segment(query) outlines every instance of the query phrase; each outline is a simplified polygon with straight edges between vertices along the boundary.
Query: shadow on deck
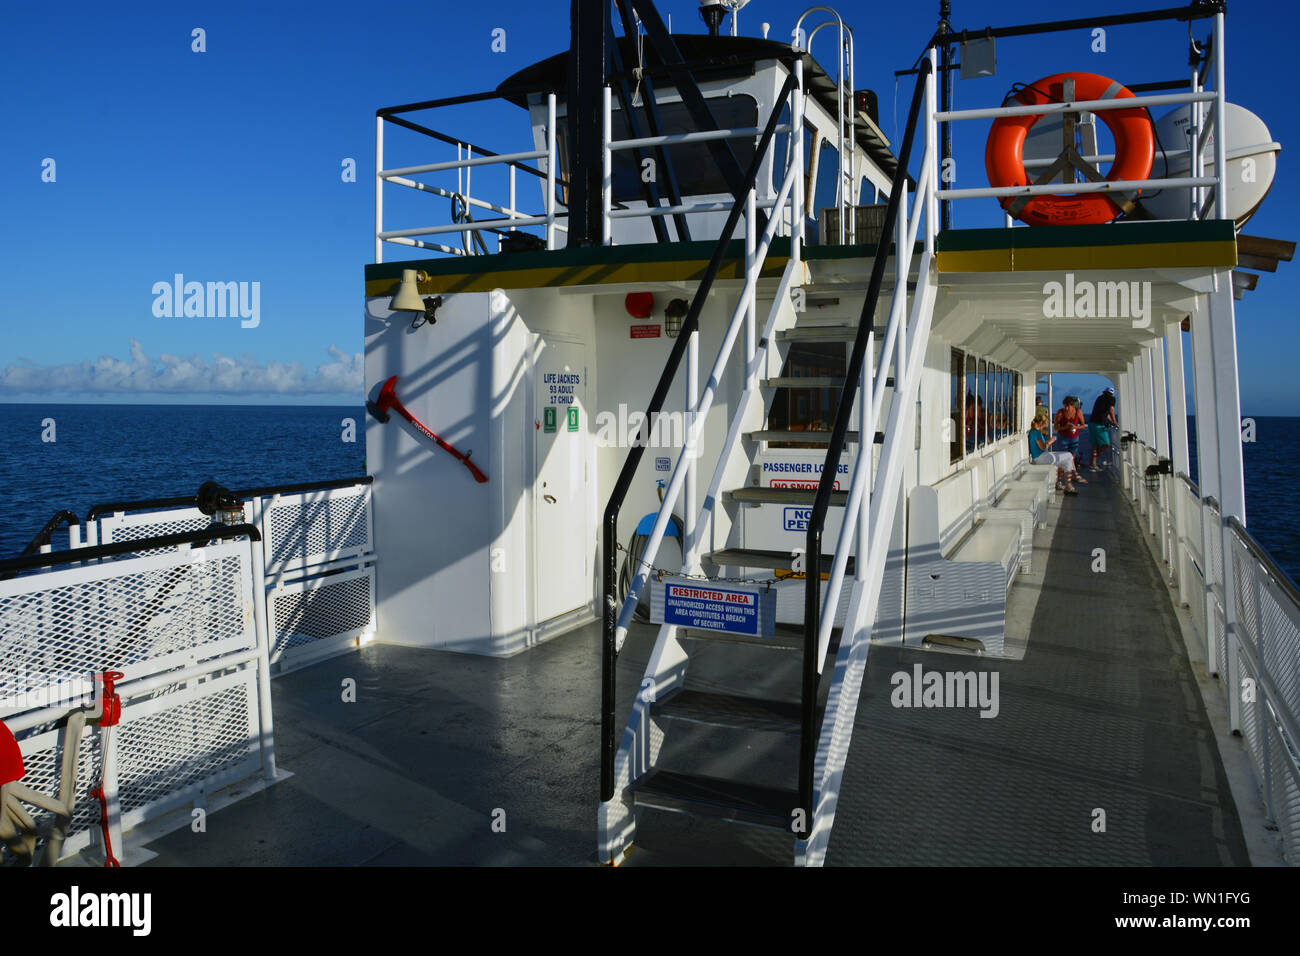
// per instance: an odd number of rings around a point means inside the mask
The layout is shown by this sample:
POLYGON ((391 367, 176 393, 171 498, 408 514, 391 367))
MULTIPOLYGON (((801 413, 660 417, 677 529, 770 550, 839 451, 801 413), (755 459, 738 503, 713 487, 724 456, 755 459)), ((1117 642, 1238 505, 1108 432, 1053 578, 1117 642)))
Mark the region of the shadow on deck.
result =
MULTIPOLYGON (((1131 509, 1115 488, 1095 483, 1063 505, 1024 661, 1001 661, 881 647, 872 649, 829 855, 830 864, 1011 864, 1203 865, 1248 863, 1238 819, 1161 575, 1143 543, 1131 509), (920 663, 928 670, 998 671, 999 716, 983 720, 976 709, 898 709, 890 706, 891 675, 920 663), (1092 574, 1093 548, 1106 549, 1107 573, 1092 574), (1105 832, 1093 832, 1097 808, 1105 811, 1105 832)), ((378 645, 279 678, 273 685, 278 760, 294 777, 210 815, 205 834, 182 829, 150 843, 155 865, 582 865, 595 863, 599 720, 600 627, 594 623, 508 660, 378 645), (342 702, 342 681, 356 680, 356 703, 342 702), (504 811, 505 832, 493 831, 495 811, 504 811)), ((687 863, 788 864, 792 857, 788 835, 645 810, 628 864, 687 863)), ((716 645, 702 645, 693 659, 688 684, 722 692, 779 694, 797 674, 797 657, 760 649, 739 663, 716 645)), ((728 775, 770 778, 773 765, 795 770, 796 740, 777 741, 772 751, 727 746, 721 738, 683 734, 672 744, 728 775)), ((620 658, 620 715, 628 713, 652 642, 653 629, 637 626, 620 658)))

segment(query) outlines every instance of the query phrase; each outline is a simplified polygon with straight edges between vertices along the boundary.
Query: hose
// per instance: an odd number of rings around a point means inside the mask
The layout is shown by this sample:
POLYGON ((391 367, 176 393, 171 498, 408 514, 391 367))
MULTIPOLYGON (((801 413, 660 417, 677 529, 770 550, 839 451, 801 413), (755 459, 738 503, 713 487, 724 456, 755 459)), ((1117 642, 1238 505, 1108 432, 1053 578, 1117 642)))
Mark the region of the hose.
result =
MULTIPOLYGON (((634 532, 618 576, 618 590, 620 606, 625 601, 630 590, 632 575, 632 567, 640 564, 650 536, 634 532)), ((685 538, 684 522, 680 516, 674 513, 670 517, 670 522, 676 529, 679 542, 684 542, 685 538)), ((642 600, 639 600, 634 612, 634 618, 641 623, 649 623, 650 615, 648 607, 643 611, 642 600)), ((661 504, 663 500, 663 482, 658 483, 658 494, 661 504)), ((643 592, 641 599, 647 597, 643 592)))

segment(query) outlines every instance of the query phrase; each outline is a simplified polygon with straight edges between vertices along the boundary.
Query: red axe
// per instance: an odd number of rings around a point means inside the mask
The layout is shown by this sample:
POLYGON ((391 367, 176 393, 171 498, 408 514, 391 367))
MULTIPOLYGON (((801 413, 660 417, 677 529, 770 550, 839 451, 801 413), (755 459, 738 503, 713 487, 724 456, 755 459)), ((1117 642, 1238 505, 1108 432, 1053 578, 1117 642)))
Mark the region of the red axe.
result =
POLYGON ((401 416, 435 442, 442 448, 464 464, 471 472, 478 483, 486 483, 488 478, 470 459, 471 452, 463 454, 434 433, 411 414, 395 395, 396 375, 387 380, 381 388, 377 402, 367 401, 367 408, 380 422, 388 422, 390 409, 396 410, 401 416))

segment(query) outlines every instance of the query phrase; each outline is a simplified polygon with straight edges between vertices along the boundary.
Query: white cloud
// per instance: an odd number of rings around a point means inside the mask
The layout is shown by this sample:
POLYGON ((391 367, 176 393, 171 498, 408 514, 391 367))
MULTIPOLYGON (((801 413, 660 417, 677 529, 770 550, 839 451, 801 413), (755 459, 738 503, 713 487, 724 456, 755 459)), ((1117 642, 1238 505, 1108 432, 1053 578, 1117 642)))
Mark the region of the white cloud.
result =
POLYGON ((265 364, 250 356, 235 358, 216 353, 209 362, 196 354, 186 357, 162 353, 155 359, 148 356, 140 342, 131 338, 129 361, 110 356, 64 365, 40 366, 28 363, 7 366, 0 371, 0 394, 32 393, 47 395, 54 393, 107 394, 268 394, 291 395, 361 393, 364 387, 363 356, 359 353, 349 355, 331 343, 329 350, 330 361, 322 363, 310 374, 301 364, 272 361, 265 364))

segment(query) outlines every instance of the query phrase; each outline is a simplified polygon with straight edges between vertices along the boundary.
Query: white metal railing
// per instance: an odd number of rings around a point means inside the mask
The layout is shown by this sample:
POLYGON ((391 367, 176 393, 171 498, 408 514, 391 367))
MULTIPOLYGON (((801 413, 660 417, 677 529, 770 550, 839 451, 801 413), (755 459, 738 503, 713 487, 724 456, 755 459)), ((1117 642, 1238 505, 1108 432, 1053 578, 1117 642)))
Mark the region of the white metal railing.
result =
MULTIPOLYGON (((612 245, 612 220, 646 218, 695 213, 728 212, 735 206, 735 200, 686 201, 675 205, 646 206, 615 209, 613 193, 613 153, 624 150, 733 139, 756 138, 762 134, 764 127, 745 127, 640 137, 618 140, 612 139, 613 123, 612 87, 603 88, 603 121, 602 244, 612 245)), ((780 197, 769 200, 755 200, 750 208, 777 209, 785 200, 780 197)), ((788 134, 796 125, 792 122, 776 125, 773 135, 788 134)), ((802 76, 801 63, 797 71, 802 76)))
POLYGON ((846 118, 846 78, 848 99, 855 95, 854 65, 855 61, 853 31, 832 7, 818 5, 805 10, 797 20, 793 33, 796 45, 810 52, 814 38, 824 28, 836 25, 838 34, 836 80, 838 109, 837 113, 838 159, 839 167, 837 176, 836 205, 839 211, 839 244, 856 243, 856 216, 851 212, 854 201, 853 191, 857 182, 856 155, 856 102, 849 110, 846 118), (801 36, 804 21, 815 12, 831 17, 813 28, 804 40, 801 36))
POLYGON ((1171 541, 1170 567, 1206 661, 1206 672, 1219 678, 1231 730, 1240 734, 1251 760, 1269 820, 1276 824, 1288 863, 1300 866, 1300 592, 1235 517, 1224 520, 1215 499, 1201 497, 1195 484, 1184 474, 1158 479, 1170 494, 1151 493, 1144 487, 1144 462, 1156 456, 1139 440, 1133 440, 1125 451, 1127 485, 1136 506, 1144 504, 1156 516, 1157 532, 1171 541))
POLYGON ((375 262, 381 262, 383 242, 417 247, 452 255, 472 255, 475 241, 485 232, 501 236, 529 226, 544 226, 545 249, 556 248, 556 233, 566 230, 559 220, 568 216, 566 212, 556 210, 556 172, 558 165, 556 134, 556 93, 547 93, 546 147, 541 149, 491 155, 473 155, 469 143, 456 142, 457 158, 453 160, 387 169, 383 167, 385 118, 379 115, 376 122, 375 243, 375 262), (446 198, 464 205, 464 221, 402 229, 384 229, 383 186, 385 182, 446 198), (508 194, 502 203, 472 196, 472 173, 475 168, 505 164, 508 172, 508 194), (532 215, 518 209, 516 173, 521 168, 540 177, 544 184, 544 210, 532 215), (455 190, 410 178, 416 176, 455 171, 457 178, 455 190), (416 238, 461 233, 463 248, 416 238), (474 221, 467 215, 470 207, 487 210, 501 217, 474 221), (539 166, 526 166, 530 161, 544 160, 539 166))
MULTIPOLYGON (((1206 92, 1201 88, 1197 71, 1193 69, 1189 92, 1069 102, 939 111, 930 118, 931 124, 1020 116, 1038 116, 1055 113, 1096 112, 1167 105, 1188 104, 1191 112, 1188 150, 1170 151, 1166 155, 1192 153, 1189 174, 1185 176, 1075 183, 1071 182, 1035 184, 1008 187, 944 188, 937 190, 937 199, 944 202, 974 198, 998 198, 1097 193, 1125 193, 1164 188, 1190 188, 1189 219, 1205 218, 1206 209, 1202 201, 1205 189, 1214 189, 1214 218, 1227 219, 1227 192, 1224 182, 1226 163, 1226 136, 1214 136, 1214 175, 1204 174, 1204 152, 1210 133, 1225 127, 1224 13, 1214 15, 1212 47, 1214 90, 1206 92), (1212 104, 1208 122, 1202 114, 1202 104, 1212 104)), ((1026 169, 1049 166, 1054 160, 1025 162, 1026 169)), ((1114 157, 1096 156, 1100 162, 1114 157)))
MULTIPOLYGON (((860 391, 860 452, 856 459, 823 602, 818 639, 818 669, 822 669, 833 629, 850 550, 857 536, 856 578, 860 581, 873 580, 883 573, 892 514, 885 497, 867 493, 867 487, 874 487, 872 445, 892 372, 899 400, 892 402, 880 458, 880 468, 887 486, 896 484, 902 464, 901 445, 911 446, 911 430, 898 427, 900 416, 917 391, 928 334, 927 282, 938 228, 936 189, 938 174, 936 125, 928 120, 936 110, 935 81, 937 54, 933 47, 928 52, 931 68, 925 87, 925 140, 913 205, 909 213, 906 179, 899 203, 895 252, 896 276, 879 366, 873 373, 874 332, 869 337, 860 391), (908 289, 916 240, 923 220, 925 224, 923 251, 910 316, 908 310, 908 289)), ((862 609, 870 619, 844 623, 856 629, 874 622, 874 602, 862 609)))
MULTIPOLYGON (((256 604, 257 622, 267 639, 270 664, 276 674, 353 648, 375 636, 375 562, 371 485, 360 482, 350 486, 296 493, 253 496, 245 502, 245 520, 258 528, 263 540, 255 547, 259 582, 256 604)), ((85 529, 69 528, 71 547, 134 540, 207 527, 212 519, 192 506, 142 512, 113 512, 87 520, 85 529)))
MULTIPOLYGON (((76 745, 75 809, 61 853, 66 857, 94 844, 102 849, 101 812, 114 855, 123 855, 122 832, 186 803, 203 806, 207 792, 259 775, 268 780, 276 779, 266 634, 256 625, 257 547, 246 539, 158 550, 23 575, 0 583, 0 715, 17 739, 25 762, 24 785, 46 795, 59 790, 62 747, 76 745), (117 692, 122 702, 120 723, 73 740, 56 726, 65 716, 98 704, 97 676, 120 670, 117 692)), ((33 816, 39 830, 51 817, 47 807, 33 816)))
MULTIPOLYGON (((739 438, 744 411, 757 387, 757 377, 763 364, 755 348, 754 307, 758 280, 780 218, 771 215, 761 237, 755 242, 755 183, 744 198, 749 215, 746 227, 746 279, 702 392, 697 394, 696 351, 688 354, 688 436, 674 465, 655 523, 619 613, 615 642, 616 650, 621 648, 679 496, 687 489, 684 574, 693 572, 698 566, 700 536, 696 528, 712 513, 725 466, 739 438), (743 326, 745 330, 746 387, 732 417, 703 506, 697 510, 692 488, 701 430, 743 326)), ((800 260, 803 217, 802 137, 791 137, 795 142, 792 161, 787 169, 774 206, 778 208, 789 202, 792 230, 790 259, 764 328, 763 340, 769 338, 776 318, 787 299, 795 268, 800 260)), ((802 128, 804 106, 802 61, 796 60, 789 104, 792 128, 802 128)), ((608 142, 610 91, 606 87, 606 128, 605 229, 608 242, 611 154, 616 145, 608 142)))

